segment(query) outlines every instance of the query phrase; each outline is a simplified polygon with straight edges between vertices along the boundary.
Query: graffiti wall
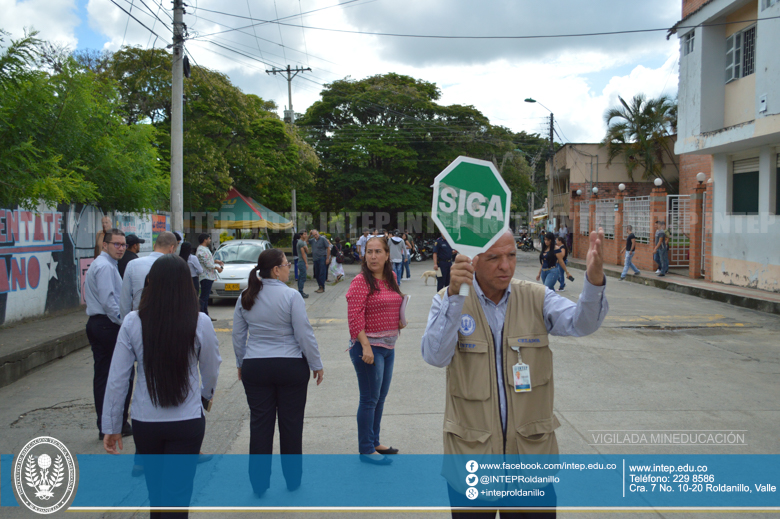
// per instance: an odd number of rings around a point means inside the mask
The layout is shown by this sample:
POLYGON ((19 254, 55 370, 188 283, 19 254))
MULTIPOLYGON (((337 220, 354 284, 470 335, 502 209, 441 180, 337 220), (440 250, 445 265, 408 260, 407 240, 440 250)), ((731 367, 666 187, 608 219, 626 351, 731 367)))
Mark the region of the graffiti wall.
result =
MULTIPOLYGON (((86 272, 93 259, 96 235, 101 228, 102 211, 94 206, 76 205, 61 205, 55 208, 41 205, 32 211, 15 208, 0 208, 0 325, 84 305, 83 289, 86 272)), ((153 246, 153 219, 162 217, 163 225, 169 225, 169 218, 165 215, 145 215, 116 213, 111 216, 115 226, 128 233, 134 233, 146 240, 141 251, 151 251, 153 246)))

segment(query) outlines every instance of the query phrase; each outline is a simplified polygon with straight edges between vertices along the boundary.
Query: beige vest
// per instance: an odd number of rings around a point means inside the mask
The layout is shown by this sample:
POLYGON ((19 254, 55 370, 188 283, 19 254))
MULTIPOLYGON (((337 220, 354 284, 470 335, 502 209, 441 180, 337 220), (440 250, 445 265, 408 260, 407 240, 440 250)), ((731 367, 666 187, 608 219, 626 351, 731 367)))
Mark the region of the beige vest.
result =
POLYGON ((554 430, 561 425, 553 413, 553 363, 547 332, 543 318, 543 306, 546 287, 542 285, 513 279, 504 325, 502 350, 504 384, 507 406, 507 426, 506 439, 503 434, 496 376, 496 360, 493 336, 475 290, 471 290, 463 305, 456 350, 447 370, 447 390, 444 426, 444 454, 559 454, 554 430), (529 364, 532 392, 515 393, 512 366, 518 362, 517 352, 510 348, 519 345, 522 362, 529 364))

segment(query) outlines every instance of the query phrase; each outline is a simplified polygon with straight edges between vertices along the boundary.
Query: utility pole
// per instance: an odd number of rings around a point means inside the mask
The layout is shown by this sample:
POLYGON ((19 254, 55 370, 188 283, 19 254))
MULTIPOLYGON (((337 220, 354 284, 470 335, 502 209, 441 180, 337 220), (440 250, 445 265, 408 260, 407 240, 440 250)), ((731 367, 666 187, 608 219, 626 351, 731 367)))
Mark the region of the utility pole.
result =
POLYGON ((184 11, 183 0, 174 0, 173 40, 171 118, 171 177, 170 202, 172 218, 171 230, 183 231, 183 95, 184 24, 183 19, 184 11))
POLYGON ((276 75, 277 73, 282 74, 286 74, 288 83, 288 109, 284 110, 284 120, 290 124, 295 124, 295 117, 292 104, 291 83, 293 78, 299 73, 312 70, 308 67, 304 69, 296 66, 293 70, 289 64, 286 69, 279 69, 274 67, 272 70, 266 70, 267 74, 271 74, 276 75))
MULTIPOLYGON (((293 70, 289 64, 286 69, 279 69, 274 67, 270 70, 266 70, 266 74, 286 74, 288 83, 288 108, 284 110, 284 120, 293 126, 295 122, 295 114, 293 109, 291 87, 292 79, 299 73, 312 70, 308 67, 304 69, 296 66, 293 70)), ((296 190, 292 189, 292 202, 293 232, 297 232, 297 209, 296 190)))
POLYGON ((549 155, 550 177, 551 186, 550 191, 551 200, 548 200, 548 225, 552 220, 554 205, 554 191, 555 187, 554 172, 554 143, 553 139, 554 131, 554 115, 550 111, 549 147, 549 155))

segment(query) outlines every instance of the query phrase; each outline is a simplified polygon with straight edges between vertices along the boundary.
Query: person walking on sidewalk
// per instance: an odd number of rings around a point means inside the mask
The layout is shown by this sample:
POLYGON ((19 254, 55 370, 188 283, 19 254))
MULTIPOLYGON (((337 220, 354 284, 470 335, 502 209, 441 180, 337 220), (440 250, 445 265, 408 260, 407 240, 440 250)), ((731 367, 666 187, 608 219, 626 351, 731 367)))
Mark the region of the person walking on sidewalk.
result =
POLYGON ((368 228, 364 228, 362 236, 358 239, 356 245, 361 263, 365 254, 365 246, 369 236, 370 232, 368 228))
POLYGON ((298 254, 298 291, 304 299, 310 296, 304 292, 304 285, 307 279, 307 263, 309 250, 307 245, 308 241, 307 232, 302 231, 296 246, 298 254))
POLYGON ((402 238, 404 241, 404 257, 403 266, 405 270, 406 274, 406 280, 411 278, 410 272, 411 250, 412 248, 410 240, 407 233, 403 233, 402 238))
POLYGON ((655 236, 655 246, 653 250, 654 259, 658 266, 656 273, 658 276, 662 277, 666 275, 668 271, 668 249, 669 245, 665 228, 666 226, 665 222, 661 221, 656 221, 657 226, 655 236))
POLYGON ((380 432, 384 403, 389 390, 393 372, 395 345, 403 326, 400 320, 400 309, 403 298, 391 266, 389 246, 385 238, 374 237, 368 240, 364 259, 361 265, 361 272, 352 281, 346 295, 348 307, 348 321, 350 336, 349 354, 357 376, 360 396, 357 415, 358 445, 361 461, 382 465, 390 464, 391 460, 383 455, 398 454, 398 449, 385 446, 380 442, 380 432))
POLYGON ((330 252, 331 260, 329 266, 329 272, 335 277, 335 282, 339 282, 344 276, 344 270, 343 265, 344 255, 340 237, 336 236, 330 252))
MULTIPOLYGON (((504 233, 485 253, 477 255, 471 264, 467 257, 458 257, 452 268, 450 286, 434 296, 421 346, 423 360, 433 366, 447 369, 446 405, 444 411, 443 450, 446 458, 461 459, 450 455, 553 455, 559 452, 554 430, 561 425, 554 414, 553 358, 549 346, 549 335, 582 337, 594 333, 601 325, 608 311, 605 289, 606 281, 603 270, 603 230, 590 232, 583 291, 576 303, 536 283, 513 279, 517 261, 516 245, 511 232, 504 233), (515 371, 531 374, 526 388, 507 386, 505 381, 513 381, 515 371), (464 283, 472 286, 469 296, 459 296, 459 290, 464 283)), ((443 474, 447 480, 451 507, 480 506, 482 513, 476 517, 495 518, 497 508, 531 505, 525 498, 512 497, 489 501, 467 499, 463 466, 459 461, 457 467, 445 467, 443 474)), ((534 498, 534 506, 555 507, 557 502, 553 485, 540 484, 545 493, 543 498, 534 498)), ((555 508, 522 513, 524 519, 555 518, 555 508)), ((452 517, 474 517, 469 510, 462 515, 453 509, 452 517)))
POLYGON ((128 264, 122 284, 122 292, 120 300, 120 311, 123 318, 132 311, 138 309, 139 307, 147 276, 154 262, 163 255, 173 253, 178 245, 174 234, 166 231, 159 234, 154 246, 153 252, 128 264))
MULTIPOLYGON (((189 267, 178 255, 168 254, 154 262, 148 274, 148 286, 143 292, 139 309, 128 314, 119 333, 116 350, 112 362, 103 408, 104 449, 111 454, 119 454, 123 447, 120 433, 122 403, 133 391, 127 377, 136 362, 139 380, 135 387, 132 407, 134 440, 137 454, 144 455, 142 460, 151 507, 189 507, 199 451, 205 434, 205 420, 202 401, 212 401, 217 382, 221 360, 216 333, 207 315, 198 312, 198 300, 193 289, 189 267), (180 455, 174 464, 158 455, 180 455)), ((151 511, 151 517, 161 517, 163 512, 151 511)))
POLYGON ((621 249, 621 253, 625 250, 625 262, 623 270, 621 274, 620 280, 624 281, 629 269, 633 269, 634 275, 640 275, 640 270, 631 262, 634 255, 636 246, 636 238, 633 232, 633 227, 629 224, 627 227, 628 234, 625 247, 621 249))
MULTIPOLYGON (((196 256, 204 271, 199 275, 200 287, 200 311, 208 315, 208 306, 209 298, 212 286, 217 277, 217 272, 222 272, 225 263, 220 260, 214 260, 210 247, 212 240, 208 234, 203 233, 198 236, 199 245, 196 251, 196 256)), ((211 318, 212 322, 217 319, 211 318)))
POLYGON ((563 252, 563 263, 559 262, 558 266, 559 274, 559 292, 565 291, 566 272, 564 272, 564 268, 568 266, 568 250, 566 245, 566 241, 565 237, 559 235, 556 239, 557 243, 557 248, 563 252))
POLYGON ((399 286, 402 284, 404 256, 406 248, 404 240, 401 237, 399 231, 395 231, 392 237, 388 241, 390 256, 390 260, 399 286))
POLYGON ((312 229, 309 241, 311 248, 312 257, 314 268, 314 276, 318 284, 318 288, 314 293, 323 293, 325 289, 325 285, 327 274, 327 266, 330 261, 330 249, 331 245, 325 237, 320 235, 316 229, 312 229))
MULTIPOLYGON (((92 351, 94 364, 93 391, 99 436, 101 442, 104 437, 102 430, 103 405, 110 368, 122 320, 120 308, 120 295, 122 288, 122 280, 118 272, 117 263, 124 253, 127 246, 124 233, 117 229, 108 229, 101 241, 102 252, 90 265, 85 276, 84 290, 86 305, 86 312, 89 317, 86 326, 86 332, 92 351)), ((123 436, 132 435, 132 429, 128 421, 128 412, 131 395, 127 395, 123 405, 122 421, 117 431, 123 436)), ((131 371, 128 375, 128 383, 132 384, 134 375, 131 371)))
POLYGON ((232 338, 238 373, 238 380, 243 383, 250 412, 249 472, 251 484, 255 493, 261 496, 269 488, 275 426, 278 420, 282 469, 289 490, 296 490, 301 485, 302 465, 302 440, 308 383, 311 371, 319 386, 323 379, 323 367, 317 342, 307 315, 303 299, 294 289, 287 287, 291 266, 282 250, 269 248, 260 254, 257 264, 249 274, 248 288, 241 293, 234 310, 232 338))
POLYGON ((564 262, 564 251, 556 247, 556 237, 551 231, 545 234, 539 259, 541 264, 539 272, 536 277, 537 282, 541 279, 542 283, 553 291, 555 291, 555 284, 559 277, 559 273, 563 271, 567 277, 571 277, 564 262))

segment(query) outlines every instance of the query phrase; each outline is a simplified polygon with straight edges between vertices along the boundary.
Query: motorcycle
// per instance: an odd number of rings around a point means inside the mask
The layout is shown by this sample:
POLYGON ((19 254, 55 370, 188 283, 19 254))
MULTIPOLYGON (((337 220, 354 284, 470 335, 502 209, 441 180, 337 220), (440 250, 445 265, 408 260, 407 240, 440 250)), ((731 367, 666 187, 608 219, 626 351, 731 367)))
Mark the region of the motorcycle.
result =
POLYGON ((344 251, 344 255, 343 264, 350 264, 359 263, 360 261, 359 253, 358 253, 356 245, 352 245, 349 251, 344 251))
POLYGON ((426 259, 420 250, 415 240, 410 240, 411 248, 409 252, 411 261, 420 262, 426 259))
POLYGON ((529 237, 526 237, 517 243, 519 247, 522 251, 527 252, 536 251, 533 241, 533 239, 529 237))

